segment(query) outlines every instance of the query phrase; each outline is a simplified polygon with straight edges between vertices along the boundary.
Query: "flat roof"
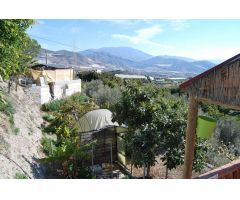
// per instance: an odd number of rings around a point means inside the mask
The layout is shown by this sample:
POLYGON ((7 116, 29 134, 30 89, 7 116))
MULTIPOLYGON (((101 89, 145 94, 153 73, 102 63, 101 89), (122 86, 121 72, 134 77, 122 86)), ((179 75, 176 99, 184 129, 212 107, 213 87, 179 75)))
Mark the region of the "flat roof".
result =
POLYGON ((44 68, 45 70, 48 69, 73 69, 71 67, 67 67, 63 65, 49 64, 36 64, 30 67, 33 68, 34 69, 35 68, 39 68, 37 67, 41 68, 44 68))
POLYGON ((147 77, 143 75, 137 75, 123 74, 115 74, 116 77, 122 78, 125 79, 123 78, 130 79, 147 79, 147 77))

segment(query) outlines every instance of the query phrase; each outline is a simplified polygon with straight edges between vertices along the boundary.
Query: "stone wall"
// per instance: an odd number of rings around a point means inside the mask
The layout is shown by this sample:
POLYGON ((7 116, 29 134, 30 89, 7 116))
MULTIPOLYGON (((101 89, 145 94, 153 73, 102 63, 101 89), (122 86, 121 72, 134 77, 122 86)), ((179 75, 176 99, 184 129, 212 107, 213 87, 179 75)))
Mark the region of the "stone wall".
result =
MULTIPOLYGON (((78 80, 64 81, 57 81, 54 86, 54 91, 55 99, 61 99, 62 97, 69 96, 77 92, 81 92, 81 81, 79 78, 78 80)), ((30 87, 28 92, 30 93, 36 103, 43 104, 48 102, 51 101, 51 96, 49 90, 49 86, 47 85, 40 86, 32 85, 32 87, 30 87)))

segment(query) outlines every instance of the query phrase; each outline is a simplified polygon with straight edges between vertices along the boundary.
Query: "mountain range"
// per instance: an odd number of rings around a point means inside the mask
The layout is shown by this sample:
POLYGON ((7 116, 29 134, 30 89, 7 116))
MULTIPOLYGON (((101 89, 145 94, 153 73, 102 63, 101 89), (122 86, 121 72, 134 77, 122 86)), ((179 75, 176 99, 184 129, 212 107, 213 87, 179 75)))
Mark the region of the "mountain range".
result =
POLYGON ((47 57, 47 62, 50 64, 64 65, 65 66, 73 67, 76 69, 102 69, 107 71, 112 70, 124 70, 133 71, 139 73, 145 73, 159 75, 163 74, 172 75, 184 76, 195 75, 200 73, 214 66, 215 64, 209 61, 205 60, 196 60, 189 58, 176 56, 162 55, 158 56, 154 56, 133 48, 127 47, 103 47, 105 48, 94 49, 90 49, 78 52, 73 52, 65 50, 53 51, 45 49, 41 49, 40 53, 38 58, 40 63, 46 63, 46 55, 47 57))

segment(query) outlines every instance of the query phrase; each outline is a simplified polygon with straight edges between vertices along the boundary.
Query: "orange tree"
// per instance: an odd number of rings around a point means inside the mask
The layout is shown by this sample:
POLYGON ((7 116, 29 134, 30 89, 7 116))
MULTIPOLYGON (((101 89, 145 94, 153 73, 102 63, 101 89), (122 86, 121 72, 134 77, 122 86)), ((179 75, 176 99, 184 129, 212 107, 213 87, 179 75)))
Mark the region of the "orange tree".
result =
MULTIPOLYGON (((167 169, 172 169, 183 163, 184 159, 184 153, 185 135, 187 112, 187 107, 182 99, 171 96, 165 89, 160 89, 156 86, 151 84, 127 83, 125 88, 122 93, 122 96, 119 102, 112 107, 113 116, 113 120, 118 122, 120 125, 124 124, 128 126, 129 133, 125 137, 125 145, 127 153, 136 167, 141 167, 146 166, 147 170, 147 176, 149 176, 151 166, 155 165, 156 161, 155 159, 157 155, 162 154, 162 160, 167 169)), ((198 142, 196 150, 194 165, 195 170, 200 171, 204 166, 204 162, 206 153, 206 149, 202 143, 198 142)))

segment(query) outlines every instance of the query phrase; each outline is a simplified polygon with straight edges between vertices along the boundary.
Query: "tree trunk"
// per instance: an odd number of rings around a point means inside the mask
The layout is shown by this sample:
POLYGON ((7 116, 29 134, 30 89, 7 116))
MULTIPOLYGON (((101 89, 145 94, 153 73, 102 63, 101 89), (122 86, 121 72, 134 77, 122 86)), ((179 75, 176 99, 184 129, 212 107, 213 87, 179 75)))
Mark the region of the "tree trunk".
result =
POLYGON ((150 165, 148 165, 147 168, 147 176, 149 179, 150 175, 150 165))
POLYGON ((168 167, 166 166, 165 180, 166 179, 168 179, 168 167))
POLYGON ((145 179, 145 164, 144 162, 143 173, 143 179, 145 179))

